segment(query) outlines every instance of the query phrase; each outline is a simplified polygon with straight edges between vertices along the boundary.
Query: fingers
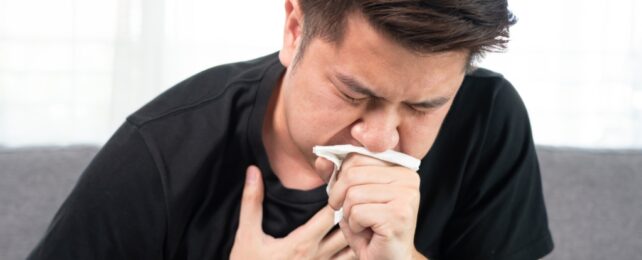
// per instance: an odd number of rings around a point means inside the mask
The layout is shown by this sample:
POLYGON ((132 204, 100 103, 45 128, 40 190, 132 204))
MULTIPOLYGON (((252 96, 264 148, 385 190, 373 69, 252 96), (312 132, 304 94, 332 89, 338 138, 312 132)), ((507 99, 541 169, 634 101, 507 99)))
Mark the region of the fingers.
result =
POLYGON ((393 164, 388 162, 377 159, 366 155, 354 153, 349 153, 343 161, 342 165, 347 167, 358 166, 392 166, 393 164))
POLYGON ((334 211, 330 206, 326 205, 310 219, 303 225, 298 228, 288 235, 288 236, 300 241, 321 241, 334 225, 334 211))
POLYGON ((367 228, 371 228, 377 233, 388 237, 389 233, 384 231, 383 233, 377 232, 377 229, 381 229, 380 227, 385 225, 388 218, 389 210, 385 204, 360 204, 352 207, 352 212, 351 216, 347 219, 347 223, 349 228, 352 233, 359 233, 367 228))
POLYGON ((397 206, 389 204, 360 204, 352 207, 352 212, 349 218, 346 219, 347 227, 352 233, 357 234, 369 229, 370 229, 375 233, 384 237, 392 237, 415 228, 414 227, 410 228, 416 221, 416 213, 412 207, 397 206))
POLYGON ((357 185, 372 184, 395 184, 399 186, 409 187, 417 190, 419 186, 419 175, 415 172, 404 167, 376 166, 355 166, 353 167, 342 170, 339 178, 332 188, 331 193, 329 196, 328 202, 332 208, 337 209, 341 208, 345 199, 347 190, 349 188, 357 185))
POLYGON ((322 157, 318 157, 315 161, 315 169, 321 178, 327 183, 328 183, 335 166, 332 162, 322 157))
POLYGON ((249 166, 246 172, 246 179, 241 202, 240 215, 238 233, 253 235, 263 234, 262 227, 263 208, 262 207, 264 188, 260 170, 255 166, 249 166))
POLYGON ((402 194, 408 192, 414 192, 408 188, 383 184, 365 184, 350 187, 347 189, 345 198, 343 202, 344 218, 349 218, 353 206, 361 204, 374 203, 387 203, 397 198, 398 194, 402 194))
POLYGON ((373 233, 371 229, 366 229, 360 232, 361 233, 356 233, 352 232, 346 219, 344 219, 339 222, 339 224, 342 232, 346 238, 350 247, 356 254, 358 257, 360 252, 362 252, 366 250, 371 239, 372 239, 373 233))
POLYGON ((348 243, 340 229, 338 229, 333 231, 324 238, 321 242, 319 246, 319 255, 326 256, 330 256, 337 255, 340 251, 348 246, 348 243))
POLYGON ((350 246, 355 252, 359 258, 367 257, 371 251, 372 246, 379 245, 379 248, 386 247, 392 252, 399 255, 395 257, 385 257, 395 259, 407 259, 412 253, 409 249, 414 237, 416 218, 416 212, 413 207, 397 201, 392 203, 380 204, 359 204, 352 207, 352 213, 348 219, 343 219, 340 223, 341 229, 346 237, 350 246))

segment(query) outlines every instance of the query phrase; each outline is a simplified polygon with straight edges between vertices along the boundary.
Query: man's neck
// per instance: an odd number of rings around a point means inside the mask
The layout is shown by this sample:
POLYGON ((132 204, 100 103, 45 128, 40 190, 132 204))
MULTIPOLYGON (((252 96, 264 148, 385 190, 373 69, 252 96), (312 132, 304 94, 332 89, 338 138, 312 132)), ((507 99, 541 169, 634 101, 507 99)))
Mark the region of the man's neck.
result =
POLYGON ((283 186, 291 189, 308 190, 316 188, 325 183, 319 176, 311 164, 307 160, 304 155, 292 140, 285 118, 284 107, 281 87, 283 78, 274 89, 269 102, 266 112, 263 125, 262 134, 263 144, 267 153, 270 164, 275 174, 279 179, 283 186))

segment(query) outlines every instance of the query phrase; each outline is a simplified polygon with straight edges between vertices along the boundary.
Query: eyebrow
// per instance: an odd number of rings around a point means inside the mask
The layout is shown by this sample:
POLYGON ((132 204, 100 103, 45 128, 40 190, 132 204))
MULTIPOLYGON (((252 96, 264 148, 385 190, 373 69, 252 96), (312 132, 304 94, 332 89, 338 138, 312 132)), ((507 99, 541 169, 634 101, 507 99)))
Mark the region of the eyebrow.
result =
MULTIPOLYGON (((375 94, 372 90, 367 87, 355 78, 341 73, 336 74, 337 79, 347 86, 351 90, 357 93, 375 98, 382 98, 375 94)), ((416 107, 427 109, 436 108, 441 106, 447 103, 451 99, 447 97, 440 97, 436 98, 415 103, 406 103, 411 106, 416 107)))
POLYGON ((416 103, 409 103, 409 105, 426 109, 437 108, 442 106, 447 103, 450 99, 451 98, 443 97, 439 97, 434 99, 420 102, 416 103))
POLYGON ((378 96, 371 90, 363 84, 353 77, 341 73, 337 73, 337 79, 347 86, 353 91, 363 95, 366 95, 371 97, 380 98, 379 96, 378 96))

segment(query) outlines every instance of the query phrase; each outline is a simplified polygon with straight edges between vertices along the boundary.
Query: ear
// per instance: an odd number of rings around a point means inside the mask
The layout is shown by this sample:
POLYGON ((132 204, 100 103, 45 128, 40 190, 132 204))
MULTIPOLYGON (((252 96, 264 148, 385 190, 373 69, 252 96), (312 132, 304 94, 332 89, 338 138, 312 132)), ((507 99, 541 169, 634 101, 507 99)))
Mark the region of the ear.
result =
POLYGON ((284 28, 283 45, 279 55, 280 61, 284 67, 289 67, 293 62, 301 40, 303 25, 303 16, 298 4, 298 0, 285 0, 285 12, 286 16, 284 28))

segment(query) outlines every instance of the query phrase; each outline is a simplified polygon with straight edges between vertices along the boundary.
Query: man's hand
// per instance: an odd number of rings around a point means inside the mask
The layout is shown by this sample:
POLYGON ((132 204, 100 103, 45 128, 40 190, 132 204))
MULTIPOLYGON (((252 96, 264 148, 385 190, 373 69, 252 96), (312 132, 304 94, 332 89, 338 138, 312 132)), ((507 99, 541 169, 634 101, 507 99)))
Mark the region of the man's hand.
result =
POLYGON ((328 234, 333 226, 333 210, 328 206, 324 207, 305 224, 299 227, 284 238, 275 238, 264 233, 262 229, 262 223, 263 211, 262 207, 263 197, 263 184, 260 171, 256 166, 250 166, 247 170, 247 175, 242 197, 239 224, 231 254, 229 259, 349 259, 356 259, 354 252, 350 249, 343 234, 338 230, 328 234))
POLYGON ((343 163, 338 179, 331 191, 329 198, 329 204, 335 209, 344 208, 344 218, 340 221, 340 226, 350 245, 360 259, 411 259, 419 256, 414 246, 414 237, 420 197, 419 188, 419 176, 416 172, 400 166, 394 166, 373 158, 357 154, 351 154, 343 163))

